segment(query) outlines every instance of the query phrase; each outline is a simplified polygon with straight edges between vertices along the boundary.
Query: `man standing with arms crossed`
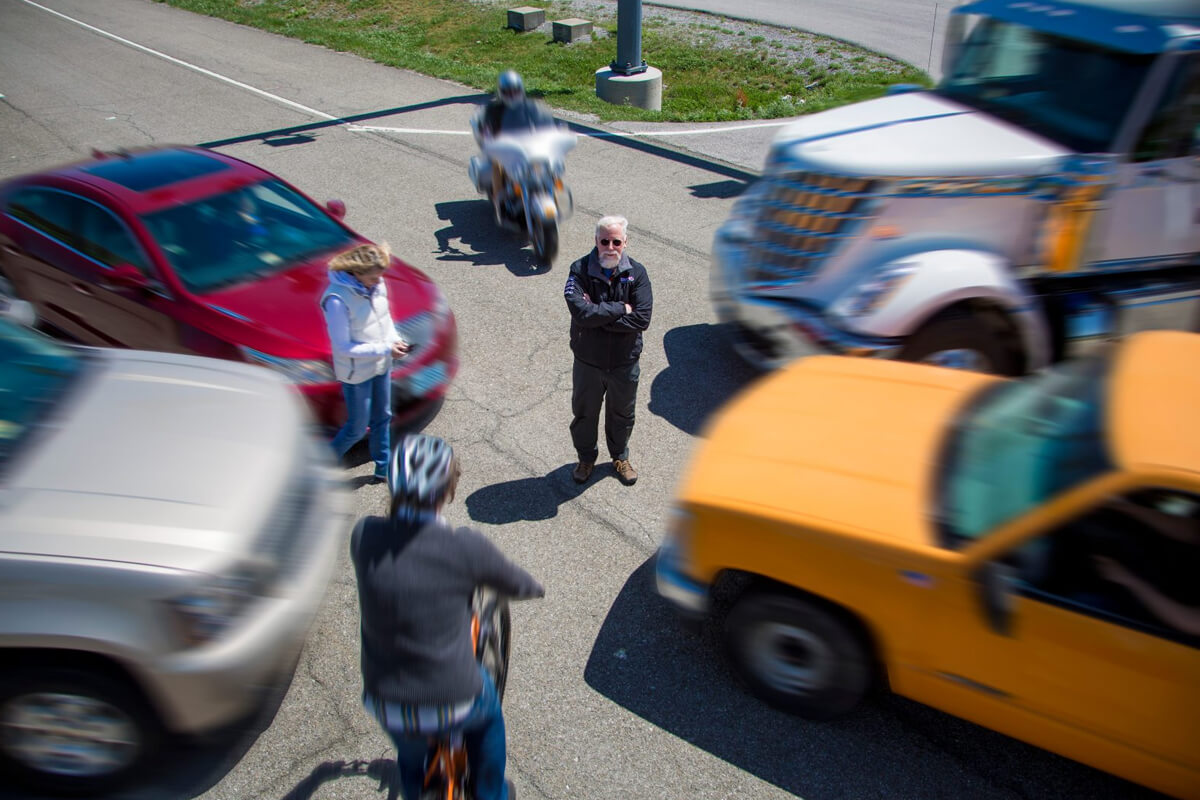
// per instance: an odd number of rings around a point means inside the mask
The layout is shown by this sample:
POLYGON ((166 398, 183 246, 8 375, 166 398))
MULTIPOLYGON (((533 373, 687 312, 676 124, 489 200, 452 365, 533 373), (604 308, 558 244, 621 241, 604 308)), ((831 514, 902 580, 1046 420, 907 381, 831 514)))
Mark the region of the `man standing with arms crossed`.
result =
POLYGON ((629 462, 628 443, 634 424, 637 385, 640 373, 638 360, 643 346, 642 333, 649 325, 652 309, 652 288, 645 268, 626 254, 628 221, 622 216, 605 216, 596 223, 594 250, 571 265, 564 293, 571 316, 570 343, 574 355, 571 436, 579 460, 571 476, 580 485, 591 476, 598 454, 598 428, 600 409, 604 404, 606 445, 619 479, 626 485, 634 484, 638 474, 629 462))

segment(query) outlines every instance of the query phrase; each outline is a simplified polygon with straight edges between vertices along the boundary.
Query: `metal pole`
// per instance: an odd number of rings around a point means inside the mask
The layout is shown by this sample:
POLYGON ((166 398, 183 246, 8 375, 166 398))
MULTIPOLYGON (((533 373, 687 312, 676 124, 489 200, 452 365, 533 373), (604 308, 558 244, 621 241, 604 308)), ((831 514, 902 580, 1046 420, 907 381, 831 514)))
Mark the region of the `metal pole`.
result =
POLYGON ((647 70, 647 66, 641 55, 641 34, 642 0, 618 0, 618 19, 617 58, 609 65, 614 74, 629 75, 642 73, 647 70))

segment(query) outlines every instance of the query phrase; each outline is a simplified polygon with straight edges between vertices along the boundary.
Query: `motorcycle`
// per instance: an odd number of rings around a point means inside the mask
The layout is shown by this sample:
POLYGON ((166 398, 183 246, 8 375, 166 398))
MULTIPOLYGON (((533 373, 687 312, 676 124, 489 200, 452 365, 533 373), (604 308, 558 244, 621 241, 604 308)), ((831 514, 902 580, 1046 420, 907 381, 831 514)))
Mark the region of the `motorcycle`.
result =
POLYGON ((497 224, 504 228, 524 232, 530 240, 539 263, 549 266, 557 254, 559 243, 559 224, 573 214, 573 196, 562 178, 565 168, 565 156, 577 144, 577 136, 561 126, 556 125, 502 132, 493 138, 482 133, 482 115, 477 115, 472 121, 473 133, 483 155, 471 158, 468 173, 478 192, 487 195, 493 206, 497 224))

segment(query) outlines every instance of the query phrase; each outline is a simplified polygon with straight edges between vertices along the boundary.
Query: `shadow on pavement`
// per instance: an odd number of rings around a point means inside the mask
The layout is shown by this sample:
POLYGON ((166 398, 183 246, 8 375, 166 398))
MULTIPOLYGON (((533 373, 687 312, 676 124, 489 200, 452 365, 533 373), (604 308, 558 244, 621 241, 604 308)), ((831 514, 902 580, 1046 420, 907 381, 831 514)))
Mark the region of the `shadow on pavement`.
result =
POLYGON ((434 232, 438 245, 435 255, 438 261, 453 262, 464 262, 479 266, 503 265, 515 275, 521 277, 539 275, 550 269, 538 264, 531 248, 527 247, 522 234, 500 230, 495 223, 491 206, 485 198, 437 203, 435 207, 439 219, 448 222, 447 226, 434 232))
POLYGON ((727 199, 739 196, 750 185, 748 181, 738 180, 726 180, 709 183, 692 185, 688 187, 692 191, 692 196, 701 199, 727 199))
POLYGON ((361 123, 385 117, 451 105, 481 105, 488 101, 489 95, 481 93, 453 96, 427 102, 366 112, 333 119, 266 131, 256 132, 198 144, 198 147, 211 149, 260 140, 265 144, 275 146, 305 143, 315 141, 315 137, 308 134, 314 131, 346 124, 361 123))
POLYGON ((697 435, 711 414, 760 374, 732 352, 725 340, 725 333, 720 325, 697 324, 670 329, 664 336, 663 345, 668 365, 655 376, 650 387, 649 410, 689 434, 697 435))
POLYGON ((621 146, 664 159, 724 176, 742 184, 747 185, 759 177, 757 173, 682 150, 657 141, 650 141, 643 137, 610 131, 580 122, 560 120, 576 133, 606 140, 621 146))
POLYGON ((596 482, 607 478, 618 479, 611 465, 599 461, 591 477, 583 484, 576 484, 571 476, 576 463, 572 462, 555 469, 543 477, 526 478, 495 484, 478 489, 466 498, 465 503, 470 518, 477 522, 499 525, 525 520, 534 521, 555 518, 560 506, 574 499, 596 482))
POLYGON ((347 777, 366 777, 379 782, 375 790, 378 794, 387 791, 386 800, 403 800, 400 795, 401 785, 395 759, 376 759, 371 761, 356 760, 349 762, 339 760, 323 762, 313 769, 309 775, 284 796, 280 800, 310 800, 315 797, 317 790, 325 783, 347 777))
POLYGON ((911 701, 884 692, 870 697, 849 715, 829 722, 812 722, 774 710, 740 688, 721 656, 719 626, 707 622, 697 633, 688 629, 654 590, 653 557, 632 573, 608 612, 585 667, 584 681, 600 694, 665 731, 805 800, 888 798, 946 798, 1052 800, 1067 797, 1151 799, 1161 795, 911 701))

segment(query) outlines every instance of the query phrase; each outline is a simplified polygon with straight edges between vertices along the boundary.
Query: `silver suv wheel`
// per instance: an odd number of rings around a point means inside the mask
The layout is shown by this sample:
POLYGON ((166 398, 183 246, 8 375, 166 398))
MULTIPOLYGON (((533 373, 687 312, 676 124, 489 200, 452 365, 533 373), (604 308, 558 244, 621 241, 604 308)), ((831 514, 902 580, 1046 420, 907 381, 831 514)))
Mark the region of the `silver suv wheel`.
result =
POLYGON ((61 775, 84 777, 107 775, 124 769, 136 759, 140 748, 140 737, 136 725, 120 708, 93 697, 55 692, 41 692, 11 697, 0 712, 0 741, 9 756, 36 771, 61 775))

